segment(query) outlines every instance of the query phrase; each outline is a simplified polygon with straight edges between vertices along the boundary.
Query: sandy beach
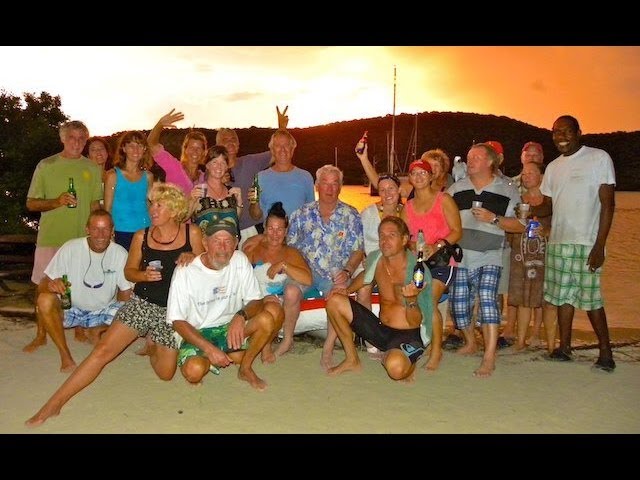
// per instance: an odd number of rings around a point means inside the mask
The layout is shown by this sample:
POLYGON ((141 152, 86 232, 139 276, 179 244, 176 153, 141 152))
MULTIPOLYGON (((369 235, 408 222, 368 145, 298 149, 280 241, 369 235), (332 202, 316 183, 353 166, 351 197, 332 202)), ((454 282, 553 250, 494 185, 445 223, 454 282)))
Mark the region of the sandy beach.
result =
MULTIPOLYGON (((574 362, 560 364, 544 360, 544 349, 515 354, 504 350, 499 353, 497 370, 489 380, 471 376, 481 357, 462 357, 447 351, 438 372, 428 374, 420 367, 413 384, 397 384, 388 379, 379 363, 367 358, 366 352, 360 352, 364 367, 361 373, 330 378, 319 367, 320 349, 314 342, 297 340, 293 351, 270 366, 258 364, 255 371, 270 383, 267 391, 260 393, 236 379, 236 366, 225 369, 220 376, 208 375, 200 387, 189 386, 178 373, 170 383, 155 378, 146 358, 134 354, 141 341, 134 343, 102 373, 94 383, 71 400, 57 417, 34 429, 24 427, 24 421, 34 414, 66 377, 59 369, 59 356, 51 343, 32 354, 24 354, 20 349, 33 338, 35 327, 32 321, 5 318, 0 323, 0 432, 5 433, 520 433, 640 433, 640 410, 637 403, 640 390, 640 330, 613 329, 614 343, 634 343, 614 348, 614 357, 619 367, 611 375, 590 368, 598 353, 594 347, 574 350, 574 362)), ((68 343, 78 362, 90 352, 90 345, 74 342, 72 332, 68 332, 68 343)), ((594 339, 591 332, 575 331, 576 345, 588 346, 594 339)), ((336 350, 336 358, 342 358, 342 350, 336 350)))
MULTIPOLYGON (((519 353, 500 349, 495 374, 486 380, 471 376, 481 356, 463 357, 446 350, 439 371, 427 375, 421 359, 414 384, 397 384, 387 378, 380 364, 361 352, 363 372, 330 378, 319 368, 320 350, 318 343, 297 339, 293 351, 268 367, 257 362, 256 371, 270 384, 266 392, 257 392, 236 378, 236 366, 224 370, 220 376, 208 375, 200 387, 190 387, 178 372, 171 382, 157 380, 146 359, 133 353, 142 344, 140 339, 104 370, 95 382, 67 403, 59 416, 32 430, 24 426, 24 421, 34 414, 67 377, 59 371, 60 362, 56 347, 51 342, 32 354, 22 353, 22 348, 35 336, 34 320, 11 316, 0 317, 0 433, 331 433, 554 433, 640 433, 640 324, 638 320, 640 271, 636 248, 640 237, 637 201, 640 194, 623 192, 615 197, 618 201, 604 270, 603 289, 617 368, 612 375, 590 368, 597 356, 595 337, 584 312, 577 312, 574 324, 574 362, 558 363, 545 360, 546 350, 534 349, 519 353)), ((78 364, 89 353, 91 346, 74 341, 72 332, 66 332, 70 348, 78 364)), ((19 297, 5 297, 0 304, 19 305, 19 297)), ((341 349, 335 352, 337 361, 343 356, 341 349)), ((362 187, 353 193, 362 195, 362 187)))

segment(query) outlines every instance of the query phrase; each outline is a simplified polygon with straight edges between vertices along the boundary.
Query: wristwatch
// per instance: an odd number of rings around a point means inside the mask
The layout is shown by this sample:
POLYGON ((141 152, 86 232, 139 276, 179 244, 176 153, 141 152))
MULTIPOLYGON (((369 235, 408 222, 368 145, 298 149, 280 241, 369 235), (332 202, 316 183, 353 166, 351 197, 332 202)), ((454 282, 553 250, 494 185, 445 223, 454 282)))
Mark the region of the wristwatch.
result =
POLYGON ((491 221, 492 224, 498 226, 499 224, 500 219, 498 215, 496 215, 491 221))

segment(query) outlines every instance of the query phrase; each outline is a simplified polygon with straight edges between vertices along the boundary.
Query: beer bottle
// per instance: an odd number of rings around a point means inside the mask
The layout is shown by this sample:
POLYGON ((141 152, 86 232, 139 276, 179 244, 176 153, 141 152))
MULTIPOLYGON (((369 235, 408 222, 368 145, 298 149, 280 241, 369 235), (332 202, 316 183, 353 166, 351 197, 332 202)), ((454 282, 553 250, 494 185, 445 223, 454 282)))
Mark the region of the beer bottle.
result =
MULTIPOLYGON (((77 200, 77 196, 76 191, 74 187, 74 182, 73 177, 69 177, 69 181, 68 192, 69 193, 77 200)), ((77 205, 75 203, 73 204, 68 204, 67 207, 70 208, 76 208, 77 205)))
POLYGON ((423 258, 423 251, 419 249, 418 253, 418 257, 413 272, 413 282, 416 287, 420 289, 424 287, 425 269, 423 258))
POLYGON ((255 194, 255 199, 250 202, 251 204, 255 204, 259 202, 260 191, 260 187, 258 181, 258 175, 257 172, 254 176, 253 182, 251 188, 254 190, 255 194))
POLYGON ((71 307, 71 293, 70 284, 68 280, 68 278, 66 274, 62 275, 62 280, 65 286, 65 291, 63 295, 61 295, 61 305, 62 309, 70 309, 71 307))
POLYGON ((419 229, 417 234, 416 245, 416 251, 420 252, 424 251, 425 243, 424 233, 422 229, 419 229))
POLYGON ((359 141, 356 147, 356 153, 361 154, 363 153, 368 140, 368 131, 365 131, 363 135, 359 141))

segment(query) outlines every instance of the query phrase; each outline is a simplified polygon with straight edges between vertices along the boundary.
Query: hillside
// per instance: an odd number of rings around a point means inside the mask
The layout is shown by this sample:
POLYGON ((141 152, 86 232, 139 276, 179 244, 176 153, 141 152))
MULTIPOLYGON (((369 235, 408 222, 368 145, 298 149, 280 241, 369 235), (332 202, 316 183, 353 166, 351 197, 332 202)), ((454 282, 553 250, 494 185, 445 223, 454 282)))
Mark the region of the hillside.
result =
MULTIPOLYGON (((437 112, 425 112, 418 115, 418 128, 417 149, 418 155, 431 148, 443 148, 451 158, 456 155, 465 156, 471 143, 494 139, 501 141, 505 149, 505 174, 512 176, 519 173, 521 146, 531 139, 543 145, 546 164, 558 156, 549 129, 539 128, 504 116, 484 115, 469 113, 437 112)), ((321 126, 290 130, 298 143, 293 162, 315 175, 315 170, 325 163, 334 163, 336 146, 338 150, 338 166, 344 171, 346 184, 358 184, 364 181, 363 171, 353 151, 355 145, 364 130, 368 130, 370 158, 377 159, 379 172, 386 169, 387 134, 391 131, 392 116, 338 122, 321 126)), ((618 190, 640 191, 640 131, 583 135, 583 141, 587 145, 604 149, 611 155, 617 172, 618 190)), ((265 151, 273 129, 252 127, 236 129, 241 143, 241 154, 265 151)), ((396 147, 398 162, 404 166, 415 117, 408 114, 396 115, 396 147)), ((164 131, 161 140, 169 151, 178 157, 181 144, 187 129, 176 129, 164 131)), ((201 128, 212 146, 214 142, 216 130, 201 128)), ((109 140, 115 144, 116 134, 109 140)))

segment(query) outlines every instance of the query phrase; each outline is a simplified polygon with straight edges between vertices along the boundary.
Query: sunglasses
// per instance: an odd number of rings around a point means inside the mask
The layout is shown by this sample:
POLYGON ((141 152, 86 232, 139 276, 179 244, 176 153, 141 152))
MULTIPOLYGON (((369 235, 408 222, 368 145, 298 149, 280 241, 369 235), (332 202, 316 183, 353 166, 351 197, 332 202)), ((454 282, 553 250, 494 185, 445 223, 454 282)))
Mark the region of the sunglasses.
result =
POLYGON ((91 285, 86 281, 86 277, 91 267, 92 257, 90 251, 89 253, 90 257, 90 261, 86 271, 83 277, 83 285, 88 288, 95 289, 101 288, 104 285, 106 277, 105 278, 104 263, 104 257, 106 256, 106 252, 102 255, 101 264, 101 270, 103 274, 103 278, 101 282, 95 285, 91 285))
POLYGON ((379 175, 378 184, 382 181, 385 180, 392 180, 398 186, 400 186, 400 182, 397 176, 393 174, 389 173, 384 173, 379 175))

